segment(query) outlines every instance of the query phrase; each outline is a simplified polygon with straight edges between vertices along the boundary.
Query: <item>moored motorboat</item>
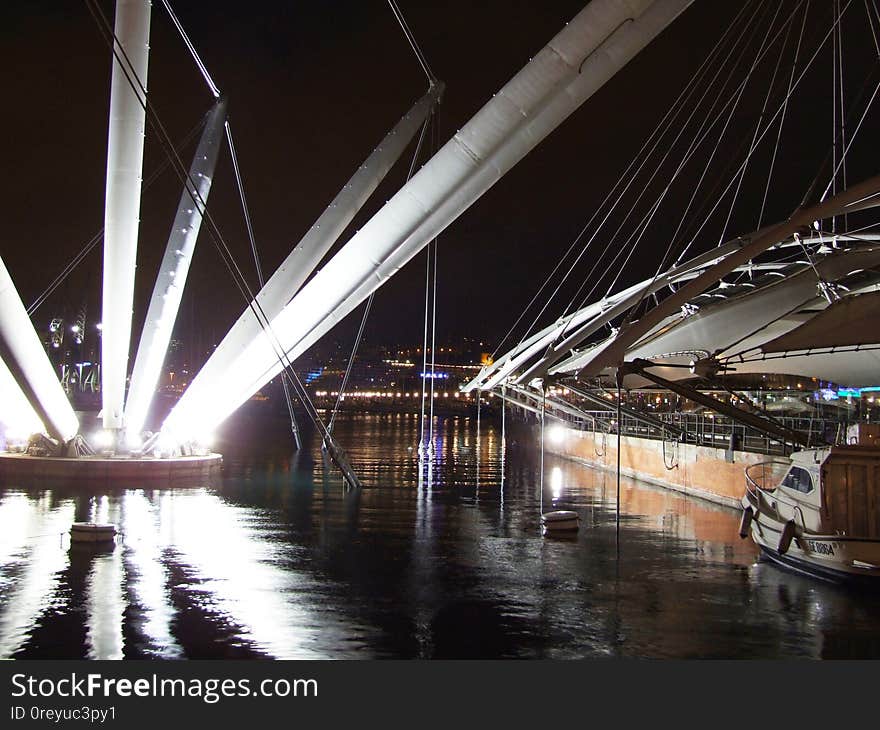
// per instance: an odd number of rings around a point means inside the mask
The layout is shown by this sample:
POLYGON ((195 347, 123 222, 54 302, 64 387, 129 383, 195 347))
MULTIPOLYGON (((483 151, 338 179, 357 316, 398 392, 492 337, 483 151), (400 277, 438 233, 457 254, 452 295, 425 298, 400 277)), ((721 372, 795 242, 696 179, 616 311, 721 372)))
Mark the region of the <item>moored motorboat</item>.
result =
POLYGON ((108 523, 78 522, 72 524, 70 532, 72 542, 104 543, 114 541, 116 534, 116 525, 108 523))
POLYGON ((542 514, 541 519, 544 534, 559 532, 570 532, 579 530, 579 516, 577 512, 566 510, 559 510, 542 514))
POLYGON ((880 449, 872 446, 839 446, 795 452, 789 459, 778 459, 752 465, 746 469, 746 491, 742 499, 743 514, 740 529, 740 537, 750 536, 770 559, 802 572, 839 582, 854 580, 880 585, 880 449))

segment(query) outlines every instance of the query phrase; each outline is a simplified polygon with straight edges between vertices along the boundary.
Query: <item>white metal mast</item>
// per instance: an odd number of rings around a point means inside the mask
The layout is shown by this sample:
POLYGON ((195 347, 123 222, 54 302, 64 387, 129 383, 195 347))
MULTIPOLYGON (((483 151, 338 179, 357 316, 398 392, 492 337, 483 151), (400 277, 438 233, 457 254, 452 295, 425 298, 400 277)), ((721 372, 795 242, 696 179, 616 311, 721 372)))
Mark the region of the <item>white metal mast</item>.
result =
POLYGON ((159 379, 178 312, 187 276, 199 233, 204 210, 210 191, 220 147, 223 138, 227 104, 225 98, 220 98, 210 111, 185 184, 153 291, 135 359, 128 396, 125 406, 125 431, 131 437, 137 436, 143 428, 159 379))
POLYGON ((103 424, 105 429, 119 431, 123 425, 123 408, 131 331, 144 143, 146 91, 149 49, 150 0, 117 0, 109 123, 105 212, 102 319, 102 382, 103 424))
MULTIPOLYGON (((273 320, 270 328, 290 360, 296 358, 388 279, 467 208, 691 4, 689 0, 593 0, 451 139, 340 251, 273 320)), ((236 363, 236 383, 214 379, 197 391, 193 389, 184 394, 162 429, 177 439, 218 424, 282 368, 275 345, 265 333, 254 340, 236 363)))
POLYGON ((32 409, 43 422, 50 436, 64 442, 68 441, 76 435, 79 427, 78 420, 28 315, 5 264, 0 257, 0 356, 27 399, 32 409))

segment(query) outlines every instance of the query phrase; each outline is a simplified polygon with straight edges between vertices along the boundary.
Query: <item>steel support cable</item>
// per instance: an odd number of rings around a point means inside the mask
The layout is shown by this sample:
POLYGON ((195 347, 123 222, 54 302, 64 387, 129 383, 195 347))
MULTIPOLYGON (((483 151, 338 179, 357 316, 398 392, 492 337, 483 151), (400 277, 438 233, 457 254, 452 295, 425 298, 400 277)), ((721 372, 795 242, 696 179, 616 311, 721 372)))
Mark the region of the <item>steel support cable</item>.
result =
MULTIPOLYGON (((837 195, 837 177, 835 173, 837 167, 837 44, 840 37, 840 25, 836 22, 840 17, 840 3, 836 0, 831 0, 832 31, 831 36, 831 171, 830 187, 833 195, 837 195)), ((837 215, 832 215, 831 220, 831 235, 837 235, 837 215)), ((826 193, 821 197, 824 201, 826 193)))
MULTIPOLYGON (((233 164, 234 173, 239 194, 248 235, 260 288, 264 286, 264 278, 244 189, 230 123, 226 119, 225 130, 228 144, 233 164)), ((163 4, 200 71, 205 81, 215 98, 220 97, 220 91, 177 17, 173 11, 168 0, 162 0, 163 4)), ((292 401, 290 394, 290 375, 284 370, 281 377, 282 389, 297 447, 301 449, 301 444, 292 401)))
POLYGON ((804 36, 805 27, 809 9, 809 5, 805 5, 801 28, 792 63, 786 98, 783 106, 783 110, 777 130, 777 135, 768 172, 767 182, 765 188, 758 220, 756 230, 760 229, 762 224, 768 196, 781 139, 782 132, 786 118, 788 103, 788 99, 790 95, 804 36))
MULTIPOLYGON (((346 388, 368 319, 375 293, 373 291, 367 299, 359 329, 354 341, 353 346, 341 384, 337 394, 337 398, 328 424, 328 432, 332 435, 333 426, 346 388)), ((425 133, 429 120, 426 119, 423 124, 414 154, 407 174, 406 181, 410 179, 414 172, 416 163, 420 153, 425 133)))
MULTIPOLYGON (((607 289, 605 296, 609 296, 618 282, 649 225, 675 181, 717 120, 721 118, 719 113, 718 118, 707 129, 705 119, 700 127, 706 129, 706 133, 699 142, 694 141, 676 170, 647 215, 643 219, 644 223, 638 236, 634 241, 632 236, 628 240, 609 265, 609 270, 613 267, 618 271, 607 289), (615 267, 614 266, 622 251, 629 247, 629 251, 622 265, 615 267)), ((732 112, 727 119, 697 184, 688 206, 679 223, 679 229, 682 224, 713 159, 732 119, 732 112)), ((678 229, 671 238, 660 264, 654 275, 652 282, 662 273, 677 236, 678 229)), ((744 91, 748 81, 757 64, 757 59, 753 64, 744 83, 740 84, 739 91, 733 106, 736 106, 744 91)), ((762 59, 762 52, 767 43, 767 39, 779 12, 778 6, 777 12, 772 19, 757 56, 762 59)), ((644 300, 644 294, 630 310, 630 315, 635 312, 644 300)), ((733 76, 737 63, 732 69, 722 88, 722 93, 733 76)), ((751 38, 742 47, 741 58, 746 54, 751 38)), ((587 297, 591 296, 605 274, 596 282, 587 297)), ((721 95, 721 91, 707 114, 710 114, 721 95)), ((671 152, 670 149, 660 163, 663 164, 671 152)), ((757 32, 760 21, 753 30, 753 34, 757 32)), ((700 130, 696 133, 699 137, 700 130)), ((628 321, 629 315, 624 321, 628 321)))
MULTIPOLYGON (((844 76, 843 36, 840 27, 838 29, 838 81, 840 112, 840 135, 841 143, 844 148, 841 155, 841 168, 842 188, 847 189, 846 158, 846 151, 848 147, 846 140, 846 123, 844 87, 844 76)), ((848 217, 844 212, 844 228, 846 228, 848 217)), ((837 0, 838 14, 840 0, 837 0)))
MULTIPOLYGON (((588 284, 592 279, 602 259, 597 259, 570 301, 565 313, 570 312, 577 301, 576 309, 581 308, 595 293, 603 279, 613 270, 619 258, 627 251, 627 262, 635 249, 629 247, 635 234, 644 223, 653 217, 671 187, 714 126, 721 118, 728 105, 724 105, 713 119, 712 114, 723 95, 718 93, 695 134, 681 161, 657 199, 627 240, 610 261, 585 295, 580 296, 588 284)), ((724 68, 732 60, 733 48, 721 64, 683 125, 679 129, 678 133, 643 188, 642 192, 630 208, 625 218, 612 235, 611 241, 617 237, 646 193, 648 187, 659 173, 663 165, 672 153, 674 147, 681 138, 724 68)), ((722 92, 727 86, 733 77, 736 66, 745 54, 744 46, 722 86, 722 92)), ((618 273, 605 295, 610 293, 624 267, 617 267, 618 273)), ((567 326, 555 338, 554 343, 559 341, 567 331, 567 326)), ((662 262, 655 277, 663 268, 662 262)), ((747 24, 754 20, 754 14, 747 24)), ((675 234, 669 241, 674 242, 675 234)), ((608 245, 603 255, 610 249, 608 245)), ((668 248, 664 260, 668 256, 668 248)))
MULTIPOLYGON (((227 141, 233 166, 234 175, 255 267, 259 286, 261 290, 265 284, 261 261, 256 243, 252 222, 244 188, 230 123, 227 119, 224 124, 227 141)), ((281 378, 282 390, 297 448, 302 448, 289 387, 290 378, 286 371, 282 371, 281 378)), ((206 80, 214 91, 216 89, 205 69, 204 73, 206 80)), ((168 0, 162 0, 167 4, 168 0)))
MULTIPOLYGON (((428 436, 429 440, 428 452, 432 457, 435 453, 434 446, 434 410, 436 367, 436 322, 437 300, 437 282, 438 246, 439 242, 436 237, 431 245, 433 249, 433 283, 432 306, 431 341, 430 399, 429 404, 428 436)), ((477 391, 478 407, 480 395, 477 391)))
MULTIPOLYGON (((313 423, 329 437, 327 430, 293 367, 271 329, 269 321, 256 299, 207 207, 207 201, 203 200, 171 141, 167 131, 147 98, 146 88, 133 72, 133 68, 122 45, 118 41, 112 28, 100 8, 88 3, 93 16, 101 29, 125 77, 144 109, 152 127, 156 130, 166 154, 170 158, 178 176, 195 203, 200 205, 208 222, 214 243, 218 250, 239 291, 251 307, 261 328, 266 332, 284 370, 291 374, 299 390, 298 394, 313 423), (121 63, 120 53, 127 63, 121 63), (257 309, 263 317, 257 316, 257 309)), ((209 75, 205 79, 216 89, 209 75)), ((244 206, 247 219, 246 202, 244 206)))
MULTIPOLYGON (((420 425, 420 437, 418 452, 421 458, 424 450, 425 405, 427 365, 427 350, 429 288, 431 261, 431 248, 436 246, 436 239, 428 245, 426 269, 426 287, 425 320, 423 346, 422 391, 420 425)), ((389 6, 398 22, 405 37, 428 80, 430 85, 435 85, 436 77, 430 67, 426 58, 407 23, 395 0, 389 0, 389 6)), ((433 413, 433 401, 430 408, 433 413)), ((431 385, 433 393, 433 377, 431 385)), ((433 426, 429 424, 429 429, 433 426)))
POLYGON ((828 303, 831 304, 833 299, 839 299, 839 296, 835 294, 832 298, 833 291, 828 285, 828 283, 822 278, 810 253, 798 234, 796 233, 794 236, 807 260, 807 262, 815 275, 820 289, 828 303))
MULTIPOLYGON (((846 122, 844 86, 844 76, 843 36, 839 28, 838 34, 839 38, 838 46, 839 60, 838 64, 839 80, 839 95, 841 122, 841 143, 844 147, 842 155, 842 168, 841 172, 843 189, 847 189, 846 154, 848 147, 846 140, 846 122)), ((844 229, 848 224, 848 214, 844 213, 844 229)), ((840 1, 838 0, 838 10, 840 1)))
MULTIPOLYGON (((760 136, 758 142, 760 143, 781 114, 784 105, 791 97, 798 88, 830 35, 831 31, 829 30, 818 45, 790 90, 787 94, 760 136)), ((680 262, 690 248, 697 239, 708 222, 733 184, 735 177, 738 173, 738 169, 730 181, 717 198, 716 202, 705 217, 702 223, 679 255, 676 264, 680 262)))
MULTIPOLYGON (((755 70, 778 39, 781 28, 777 32, 769 44, 768 37, 773 28, 773 23, 771 22, 752 63, 745 77, 734 90, 733 94, 727 101, 722 112, 729 111, 728 115, 709 157, 704 165, 703 170, 673 235, 670 239, 670 244, 657 272, 662 271, 684 227, 699 192, 721 145, 721 141, 733 119, 734 113, 755 70)), ((752 35, 743 45, 744 54, 757 32, 759 26, 756 22, 752 35)), ((687 246, 676 258, 675 264, 680 263, 687 251, 687 246)), ((791 14, 783 27, 788 27, 796 11, 791 14)))
POLYGON ((132 89, 137 93, 139 87, 144 94, 138 97, 146 113, 148 121, 157 133, 174 170, 197 205, 201 206, 212 239, 237 288, 260 325, 283 369, 290 373, 307 413, 315 426, 322 432, 325 438, 330 438, 328 432, 297 374, 293 369, 292 364, 271 327, 271 323, 254 295, 223 237, 206 203, 202 198, 182 161, 170 141, 167 132, 152 107, 146 100, 145 90, 140 81, 132 76, 121 61, 120 54, 127 61, 124 49, 116 40, 114 32, 100 8, 87 0, 87 5, 112 51, 132 89))
MULTIPOLYGON (((430 392, 428 432, 428 453, 432 458, 432 464, 435 452, 434 445, 434 406, 436 371, 436 328, 438 261, 439 235, 430 243, 433 250, 433 293, 432 298, 431 349, 430 392)), ((438 124, 435 116, 432 131, 432 151, 436 152, 438 145, 438 124)), ((478 390, 477 397, 478 414, 479 416, 480 394, 478 390)))
POLYGON ((372 292, 366 303, 360 324, 347 365, 345 372, 337 393, 337 397, 327 427, 328 433, 332 434, 334 423, 349 380, 358 348, 362 338, 365 327, 371 308, 373 300, 373 294, 372 292))
POLYGON ((167 0, 161 0, 172 21, 182 38, 187 48, 190 52, 198 68, 202 74, 206 83, 216 99, 220 96, 220 92, 210 75, 207 69, 178 19, 167 0))
POLYGON ((586 244, 569 267, 566 273, 522 337, 519 344, 526 338, 567 279, 595 240, 599 231, 616 208, 622 197, 629 189, 652 155, 705 74, 716 55, 720 55, 722 49, 747 6, 743 6, 719 41, 693 75, 639 150, 587 222, 582 228, 558 262, 492 353, 493 358, 517 327, 525 315, 557 272, 601 212, 612 198, 617 198, 586 244), (651 148, 634 173, 630 175, 631 170, 651 143, 655 139, 651 148), (629 181, 618 195, 618 189, 625 179, 629 181))
MULTIPOLYGON (((877 53, 878 59, 880 59, 880 42, 878 39, 877 31, 875 27, 875 19, 871 12, 871 5, 869 0, 864 0, 864 3, 869 26, 871 31, 874 43, 875 49, 877 53)), ((876 13, 876 6, 875 11, 876 13)))
MULTIPOLYGON (((688 117, 645 185, 642 192, 630 208, 624 221, 619 225, 612 238, 617 237, 625 224, 646 193, 647 187, 659 173, 664 163, 670 156, 675 145, 682 136, 721 73, 730 62, 734 64, 722 86, 722 92, 731 81, 736 66, 745 54, 745 47, 741 50, 739 59, 733 61, 733 47, 720 65, 688 117)), ((712 115, 723 94, 719 93, 706 113, 688 149, 661 194, 661 199, 668 191, 727 108, 730 104, 724 104, 713 119, 712 115)), ((603 272, 582 298, 581 294, 592 279, 602 259, 597 260, 572 298, 565 312, 569 313, 578 301, 576 308, 581 308, 588 299, 594 295, 600 283, 613 268, 623 252, 620 248, 612 260, 607 264, 603 272)), ((754 13, 746 23, 747 27, 755 19, 757 12, 757 5, 754 13)), ((669 240, 674 241, 678 232, 669 240)), ((559 336, 564 336, 565 330, 559 336)))
MULTIPOLYGON (((861 227, 846 232, 847 237, 852 238, 863 243, 876 244, 876 240, 858 236, 858 234, 867 232, 875 228, 878 224, 877 222, 873 222, 861 227)), ((823 231, 821 230, 817 232, 822 235, 823 231)), ((827 234, 829 232, 823 232, 827 234)))
MULTIPOLYGON (((614 211, 624 195, 629 189, 635 181, 636 177, 642 170, 656 150, 666 133, 672 126, 680 111, 684 109, 685 103, 695 91, 704 74, 704 69, 708 70, 709 62, 713 60, 715 54, 720 55, 720 51, 724 43, 719 43, 710 55, 704 62, 703 66, 692 78, 688 85, 667 113, 660 125, 658 125, 657 130, 646 142, 625 173, 629 170, 650 142, 654 134, 659 133, 655 142, 651 149, 647 154, 634 175, 629 178, 629 181, 624 189, 610 208, 599 225, 594 230, 587 244, 581 251, 569 268, 569 270, 557 286, 553 293, 545 302, 543 307, 533 320, 532 324, 524 336, 520 341, 520 345, 534 327, 562 286, 569 276, 597 238, 599 233, 614 211), (675 112, 664 129, 663 124, 669 117, 674 110, 675 112), (688 96, 683 97, 686 91, 688 96), (692 84, 693 88, 689 89, 692 84)), ((592 278, 602 259, 607 254, 610 249, 611 243, 619 234, 646 193, 648 187, 658 173, 662 165, 663 160, 667 158, 675 144, 681 136, 689 121, 693 116, 708 91, 708 88, 696 105, 692 107, 692 111, 684 125, 679 127, 679 132, 671 143, 667 147, 667 151, 659 164, 655 165, 655 171, 643 186, 641 191, 610 239, 604 250, 595 260, 588 274, 584 277, 582 283, 571 298, 562 315, 564 317, 569 313, 586 285, 592 278)), ((606 264, 605 270, 599 279, 599 281, 607 275, 611 268, 622 253, 622 249, 618 249, 618 252, 610 263, 606 264)), ((601 210, 601 208, 608 200, 609 195, 576 239, 575 242, 579 241, 586 229, 592 222, 601 210)), ((558 341, 559 337, 563 336, 566 329, 564 328, 554 341, 558 341)), ((594 285, 587 297, 589 297, 598 285, 598 281, 594 285)), ((732 23, 725 35, 729 34, 735 24, 732 23)), ((629 240, 632 240, 632 233, 629 240)))
MULTIPOLYGON (((720 180, 706 197, 706 201, 716 199, 716 204, 709 213, 704 216, 703 223, 694 236, 683 248, 678 255, 674 265, 678 265, 683 259, 691 247, 698 237, 702 229, 717 209, 739 172, 742 166, 733 173, 731 181, 722 192, 717 193, 721 183, 720 180)), ((764 55, 769 52, 769 48, 774 45, 783 27, 788 28, 799 9, 800 5, 804 5, 803 1, 794 9, 787 19, 785 23, 776 34, 771 43, 758 60, 762 60, 764 55)), ((673 237, 673 241, 677 239, 680 232, 681 232, 692 203, 696 196, 696 191, 687 210, 680 221, 679 225, 673 237)), ((758 145, 761 142, 766 134, 766 130, 757 141, 758 145)), ((768 124, 768 130, 778 114, 778 112, 768 124)), ((791 89, 785 99, 786 105, 791 93, 791 89)), ((702 210, 704 210, 707 203, 704 202, 702 210)), ((730 106, 732 99, 725 106, 730 106)), ((743 81, 740 88, 747 82, 743 81)), ((744 143, 740 148, 744 148, 744 143)))
MULTIPOLYGON (((258 282, 261 289, 264 284, 264 279, 249 210, 247 203, 230 123, 226 119, 225 130, 228 144, 233 164, 234 173, 256 270, 258 282)), ((221 95, 209 72, 172 9, 168 0, 162 0, 163 4, 200 71, 205 81, 215 98, 221 95)), ((282 372, 281 380, 283 393, 291 424, 291 429, 295 437, 297 448, 301 447, 300 439, 290 392, 290 377, 286 370, 282 372)))
POLYGON ((417 59, 428 79, 429 83, 433 85, 437 80, 429 66, 426 58, 418 44, 395 0, 389 0, 389 5, 399 24, 417 59))
MULTIPOLYGON (((727 118, 713 148, 709 158, 704 166, 702 175, 696 185, 690 200, 670 241, 651 282, 652 284, 666 267, 666 264, 680 229, 715 156, 732 119, 732 112, 727 118)), ((706 128, 706 120, 700 125, 707 130, 702 139, 692 145, 655 204, 654 210, 649 213, 652 219, 671 186, 714 125, 721 117, 720 113, 714 122, 706 128)), ((742 96, 751 76, 764 54, 764 49, 768 46, 767 41, 779 12, 778 6, 777 11, 770 23, 755 59, 744 81, 740 83, 733 105, 735 108, 742 96)), ((607 290, 606 296, 610 295, 627 265, 645 230, 632 245, 623 265, 616 267, 617 273, 607 290)), ((644 293, 629 311, 623 322, 628 323, 644 301, 644 293)), ((723 91, 732 78, 738 62, 733 67, 718 96, 707 114, 707 118, 722 95, 723 91)), ((751 37, 743 44, 740 60, 744 57, 751 41, 751 37)), ((594 285, 592 290, 588 293, 587 298, 592 295, 604 275, 594 285)), ((617 253, 609 268, 614 265, 621 252, 617 253)), ((753 37, 760 24, 759 20, 752 32, 753 37)), ((629 240, 625 246, 630 246, 629 240)), ((700 130, 695 134, 700 135, 700 130)))
MULTIPOLYGON (((34 301, 27 309, 28 315, 32 315, 70 274, 74 271, 85 258, 97 245, 103 238, 104 228, 102 227, 83 247, 38 297, 34 301)), ((170 161, 166 157, 143 183, 143 190, 146 191, 170 165, 170 161)), ((207 115, 183 138, 178 146, 179 150, 187 145, 199 130, 203 128, 207 115)))
POLYGON ((424 449, 425 421, 425 402, 427 382, 427 352, 428 334, 430 273, 431 269, 431 244, 429 244, 426 253, 425 284, 425 300, 422 356, 423 362, 421 372, 421 403, 418 452, 420 457, 423 455, 424 449))
MULTIPOLYGON (((749 164, 757 146, 756 140, 763 120, 765 116, 780 66, 784 50, 787 44, 791 29, 790 21, 786 26, 786 33, 770 79, 759 116, 755 126, 749 150, 746 155, 745 164, 739 174, 739 178, 718 243, 719 246, 723 244, 726 238, 728 227, 730 223, 749 164)), ((771 28, 775 23, 782 6, 777 6, 776 13, 771 21, 771 28)), ((757 66, 753 65, 749 73, 750 77, 757 66)))
MULTIPOLYGON (((843 164, 851 146, 860 131, 866 117, 880 90, 880 82, 878 82, 858 122, 852 136, 849 141, 842 154, 842 158, 835 169, 832 174, 832 181, 843 164)), ((822 199, 823 201, 827 195, 831 185, 830 181, 828 186, 823 193, 822 199)), ((832 235, 836 232, 832 229, 832 235)))

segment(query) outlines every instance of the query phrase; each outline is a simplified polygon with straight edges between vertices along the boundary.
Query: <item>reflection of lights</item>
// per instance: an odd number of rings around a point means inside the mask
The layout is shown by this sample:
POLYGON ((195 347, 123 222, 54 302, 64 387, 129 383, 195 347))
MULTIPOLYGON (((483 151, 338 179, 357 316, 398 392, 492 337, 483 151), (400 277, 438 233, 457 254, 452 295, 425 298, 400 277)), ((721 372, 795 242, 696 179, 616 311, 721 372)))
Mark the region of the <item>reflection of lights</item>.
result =
POLYGON ((301 593, 310 587, 298 570, 278 570, 278 565, 296 562, 292 546, 281 546, 262 528, 258 511, 230 505, 205 490, 198 490, 163 498, 163 509, 167 504, 168 514, 163 516, 163 523, 168 526, 169 541, 180 555, 180 561, 189 567, 200 580, 199 586, 210 598, 217 611, 227 615, 242 626, 249 639, 262 651, 278 659, 315 659, 318 654, 310 647, 318 633, 317 623, 302 606, 301 593))
POLYGON ((562 490, 562 485, 563 481, 561 467, 553 467, 551 474, 551 484, 552 496, 554 500, 560 498, 562 490))
POLYGON ((0 624, 0 656, 7 658, 19 650, 47 612, 57 608, 63 594, 58 589, 63 571, 69 565, 68 552, 58 549, 58 540, 34 540, 33 535, 47 534, 61 535, 74 519, 75 508, 73 500, 60 500, 58 507, 48 491, 38 497, 12 494, 0 498, 0 568, 5 576, 16 575, 4 587, 3 615, 0 624))
POLYGON ((113 440, 111 432, 103 429, 98 431, 93 435, 92 440, 95 445, 99 447, 106 448, 112 446, 113 440))

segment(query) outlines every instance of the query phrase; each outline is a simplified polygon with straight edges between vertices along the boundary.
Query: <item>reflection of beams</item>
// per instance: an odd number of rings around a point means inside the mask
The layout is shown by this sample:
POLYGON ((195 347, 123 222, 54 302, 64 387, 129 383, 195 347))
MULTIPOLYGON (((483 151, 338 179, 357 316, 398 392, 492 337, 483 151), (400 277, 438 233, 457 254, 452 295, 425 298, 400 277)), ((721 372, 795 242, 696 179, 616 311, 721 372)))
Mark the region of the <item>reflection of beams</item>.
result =
POLYGON ((166 535, 160 532, 163 525, 160 515, 163 492, 156 501, 149 499, 142 491, 128 491, 123 498, 123 518, 125 527, 126 549, 127 586, 136 604, 143 609, 143 620, 140 626, 146 638, 152 645, 149 650, 152 655, 166 659, 179 658, 183 652, 173 635, 171 626, 174 614, 166 587, 168 571, 163 559, 163 550, 168 541, 166 535))
POLYGON ((55 510, 51 508, 52 498, 47 491, 43 496, 33 499, 23 495, 6 496, 0 503, 0 566, 5 577, 15 577, 5 592, 0 617, 0 659, 8 659, 26 643, 43 615, 60 598, 56 593, 62 572, 68 563, 68 553, 59 547, 57 536, 68 529, 74 517, 74 504, 67 500, 55 510))
POLYGON ((755 414, 742 410, 679 382, 669 380, 648 372, 648 368, 655 367, 653 363, 643 360, 636 360, 626 365, 632 367, 634 372, 662 387, 711 409, 715 410, 755 429, 783 441, 807 445, 807 439, 804 434, 784 427, 755 414))
POLYGON ((312 646, 318 628, 315 621, 303 607, 298 595, 312 588, 297 570, 279 570, 278 565, 297 560, 290 544, 281 550, 273 535, 264 532, 255 510, 230 505, 205 490, 192 492, 175 492, 163 496, 162 510, 168 510, 163 517, 170 541, 180 553, 184 562, 193 568, 202 580, 201 586, 218 612, 224 612, 242 626, 248 640, 261 650, 278 659, 307 659, 320 658, 312 646))
MULTIPOLYGON (((123 594, 122 585, 124 573, 121 555, 122 548, 117 545, 111 553, 94 557, 87 581, 86 608, 87 614, 87 639, 88 659, 123 659, 123 633, 122 628, 126 604, 123 594)), ((79 546, 71 549, 92 550, 92 547, 79 546)))

